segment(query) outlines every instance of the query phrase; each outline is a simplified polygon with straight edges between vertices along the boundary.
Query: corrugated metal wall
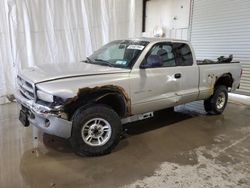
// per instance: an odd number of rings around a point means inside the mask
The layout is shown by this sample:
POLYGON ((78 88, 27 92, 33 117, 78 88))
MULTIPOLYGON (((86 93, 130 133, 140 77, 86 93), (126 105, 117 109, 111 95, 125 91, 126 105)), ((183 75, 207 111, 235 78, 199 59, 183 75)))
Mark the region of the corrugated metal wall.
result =
POLYGON ((227 56, 230 54, 234 54, 235 60, 241 61, 243 68, 243 76, 242 76, 240 92, 250 95, 250 0, 193 0, 193 9, 191 21, 191 41, 194 47, 196 53, 197 59, 202 59, 207 58, 212 59, 216 59, 217 57, 222 55, 227 56))

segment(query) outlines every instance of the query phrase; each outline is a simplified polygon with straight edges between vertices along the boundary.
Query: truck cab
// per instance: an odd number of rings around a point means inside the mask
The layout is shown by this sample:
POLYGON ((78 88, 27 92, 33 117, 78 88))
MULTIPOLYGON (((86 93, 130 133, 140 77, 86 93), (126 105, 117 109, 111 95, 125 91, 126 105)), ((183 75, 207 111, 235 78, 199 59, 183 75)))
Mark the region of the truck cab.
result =
POLYGON ((164 108, 173 106, 187 102, 198 100, 199 90, 199 69, 196 63, 195 56, 192 48, 187 41, 181 41, 175 40, 173 41, 155 41, 148 45, 142 55, 131 71, 131 89, 134 93, 131 93, 131 98, 134 102, 133 109, 134 113, 142 113, 145 108, 152 111, 158 110, 159 108, 164 108))

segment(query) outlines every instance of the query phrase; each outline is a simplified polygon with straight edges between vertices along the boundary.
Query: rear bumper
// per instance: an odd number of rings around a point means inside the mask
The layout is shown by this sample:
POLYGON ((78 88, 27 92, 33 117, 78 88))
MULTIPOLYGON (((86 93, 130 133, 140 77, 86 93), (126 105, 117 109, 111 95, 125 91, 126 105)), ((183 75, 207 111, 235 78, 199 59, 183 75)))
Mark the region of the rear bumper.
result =
POLYGON ((60 109, 58 108, 52 109, 42 105, 40 105, 36 103, 32 100, 30 100, 24 97, 23 96, 19 91, 16 91, 15 96, 15 97, 17 101, 28 116, 29 123, 35 126, 40 129, 44 132, 49 134, 58 136, 66 139, 71 137, 72 122, 61 118, 60 109))

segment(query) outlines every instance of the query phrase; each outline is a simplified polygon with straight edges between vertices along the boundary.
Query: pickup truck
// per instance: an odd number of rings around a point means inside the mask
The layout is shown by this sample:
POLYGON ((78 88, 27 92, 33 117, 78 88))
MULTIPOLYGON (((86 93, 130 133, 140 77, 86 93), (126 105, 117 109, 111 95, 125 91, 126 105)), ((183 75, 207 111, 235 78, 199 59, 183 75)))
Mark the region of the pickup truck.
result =
POLYGON ((48 64, 22 70, 17 77, 17 89, 15 97, 21 108, 19 118, 24 126, 34 125, 46 133, 69 139, 76 154, 94 156, 110 153, 119 142, 123 129, 123 124, 151 117, 157 111, 193 101, 204 100, 204 106, 206 111, 211 114, 221 114, 226 107, 229 91, 233 91, 239 87, 242 70, 239 62, 232 62, 232 58, 221 58, 217 61, 206 60, 197 62, 192 45, 187 41, 159 38, 138 38, 129 40, 116 40, 105 45, 95 52, 84 61, 70 64, 48 64))

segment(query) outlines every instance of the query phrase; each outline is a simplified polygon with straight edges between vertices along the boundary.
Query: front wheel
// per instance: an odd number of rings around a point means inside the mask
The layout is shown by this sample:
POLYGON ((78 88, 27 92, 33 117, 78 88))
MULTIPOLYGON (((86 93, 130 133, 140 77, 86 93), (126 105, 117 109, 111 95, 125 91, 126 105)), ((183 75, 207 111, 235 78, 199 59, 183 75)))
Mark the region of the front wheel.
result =
POLYGON ((82 155, 93 156, 103 155, 111 152, 112 149, 118 144, 122 130, 121 120, 118 115, 114 110, 109 107, 105 105, 98 104, 85 108, 83 107, 77 110, 73 118, 72 135, 70 140, 73 148, 76 154, 82 155))
POLYGON ((213 95, 209 98, 205 100, 204 101, 204 107, 207 112, 211 114, 219 114, 223 113, 224 110, 227 104, 228 98, 228 91, 226 86, 221 86, 223 85, 216 87, 213 95))

